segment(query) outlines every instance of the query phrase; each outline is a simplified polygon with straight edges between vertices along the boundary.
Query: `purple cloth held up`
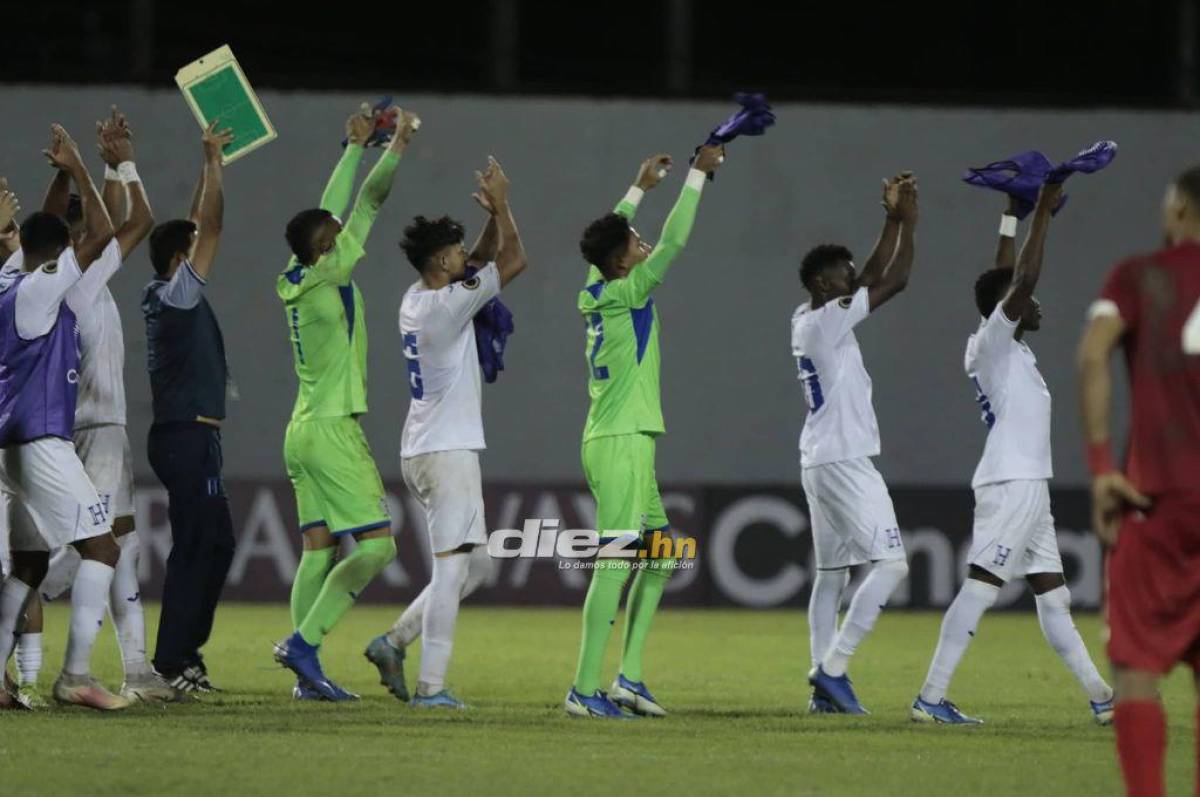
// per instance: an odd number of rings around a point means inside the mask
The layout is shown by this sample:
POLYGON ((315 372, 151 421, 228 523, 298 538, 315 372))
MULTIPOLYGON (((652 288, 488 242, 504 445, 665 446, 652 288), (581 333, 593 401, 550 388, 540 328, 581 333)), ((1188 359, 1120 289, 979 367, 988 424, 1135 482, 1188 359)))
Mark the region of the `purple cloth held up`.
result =
POLYGON ((1072 174, 1076 172, 1091 174, 1108 166, 1116 156, 1118 148, 1116 142, 1109 140, 1102 140, 1079 152, 1075 157, 1060 164, 1049 172, 1045 179, 1047 183, 1062 183, 1072 174))
POLYGON ((763 134, 767 128, 775 124, 776 119, 764 95, 738 92, 734 98, 742 107, 725 122, 712 130, 705 144, 710 145, 727 143, 741 135, 757 136, 763 134))
MULTIPOLYGON (((733 97, 742 107, 732 115, 723 123, 712 130, 705 142, 706 146, 725 144, 740 136, 759 136, 764 134, 767 128, 775 124, 776 118, 764 95, 738 92, 733 97)), ((694 163, 698 148, 689 160, 689 164, 694 163)), ((714 179, 714 175, 709 173, 708 180, 714 179)))
MULTIPOLYGON (((504 369, 503 357, 508 337, 515 329, 512 313, 497 297, 486 303, 473 318, 473 323, 478 357, 485 382, 494 383, 498 377, 498 373, 504 369)), ((468 267, 464 278, 471 278, 478 270, 473 267, 468 267)))
MULTIPOLYGON (((1014 155, 1003 160, 993 162, 984 167, 970 168, 965 172, 962 179, 970 185, 1001 191, 1017 200, 1015 210, 1017 218, 1023 219, 1034 208, 1039 190, 1052 169, 1052 165, 1042 153, 1031 150, 1014 155)), ((1067 199, 1064 194, 1053 211, 1055 215, 1063 206, 1067 199)))

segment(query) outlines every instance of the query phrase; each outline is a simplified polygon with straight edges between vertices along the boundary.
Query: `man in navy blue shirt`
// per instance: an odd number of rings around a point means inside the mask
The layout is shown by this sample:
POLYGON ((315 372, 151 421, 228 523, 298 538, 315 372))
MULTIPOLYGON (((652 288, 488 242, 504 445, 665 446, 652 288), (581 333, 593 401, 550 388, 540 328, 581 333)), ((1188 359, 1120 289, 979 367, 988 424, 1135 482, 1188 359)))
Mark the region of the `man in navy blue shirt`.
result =
POLYGON ((221 477, 222 459, 220 428, 225 415, 225 394, 228 375, 223 340, 217 319, 203 294, 215 258, 223 219, 221 149, 233 139, 229 131, 217 132, 213 123, 203 134, 204 164, 188 218, 165 222, 154 229, 150 239, 150 254, 156 277, 145 288, 142 307, 147 326, 147 343, 154 421, 148 436, 148 457, 154 472, 167 489, 172 542, 163 589, 162 608, 154 658, 155 669, 175 688, 185 692, 213 691, 200 650, 211 634, 216 608, 233 557, 234 537, 228 502, 221 477))

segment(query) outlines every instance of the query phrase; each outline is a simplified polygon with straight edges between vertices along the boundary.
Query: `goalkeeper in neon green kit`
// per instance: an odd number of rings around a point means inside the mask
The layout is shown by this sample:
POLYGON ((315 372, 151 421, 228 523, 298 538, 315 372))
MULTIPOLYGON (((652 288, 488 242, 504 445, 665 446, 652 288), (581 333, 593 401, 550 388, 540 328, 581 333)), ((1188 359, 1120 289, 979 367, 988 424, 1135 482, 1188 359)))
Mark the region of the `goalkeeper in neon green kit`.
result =
MULTIPOLYGON (((721 147, 702 147, 654 248, 642 240, 631 223, 643 194, 661 180, 670 164, 668 155, 653 156, 643 164, 636 183, 613 212, 592 223, 584 232, 580 249, 590 265, 586 287, 579 293, 578 306, 587 326, 586 356, 591 403, 582 441, 582 466, 597 505, 596 525, 602 541, 669 529, 656 481, 654 463, 656 438, 664 433, 659 386, 658 314, 651 296, 688 240, 707 175, 715 171, 724 158, 721 147)), ((621 668, 610 695, 600 690, 600 669, 623 589, 633 569, 629 558, 597 558, 583 611, 582 640, 575 680, 564 703, 567 713, 574 716, 623 717, 622 707, 641 715, 660 716, 667 714, 643 683, 642 656, 652 619, 675 562, 669 558, 641 558, 627 601, 621 668)))
POLYGON ((286 236, 294 256, 277 279, 277 293, 283 302, 299 390, 285 438, 284 457, 296 497, 304 548, 291 592, 292 636, 275 646, 275 659, 298 675, 294 695, 298 699, 348 700, 357 698, 324 676, 317 654, 321 643, 369 583, 396 555, 382 482, 358 419, 366 410, 366 334, 363 297, 351 278, 354 266, 365 256, 364 245, 374 220, 389 193, 399 159, 413 133, 417 117, 394 108, 398 115, 396 133, 362 186, 344 225, 339 218, 349 203, 364 144, 375 126, 369 114, 354 114, 347 123, 348 144, 322 196, 319 208, 299 212, 288 224, 286 236), (334 565, 338 537, 352 534, 357 544, 349 555, 334 565))

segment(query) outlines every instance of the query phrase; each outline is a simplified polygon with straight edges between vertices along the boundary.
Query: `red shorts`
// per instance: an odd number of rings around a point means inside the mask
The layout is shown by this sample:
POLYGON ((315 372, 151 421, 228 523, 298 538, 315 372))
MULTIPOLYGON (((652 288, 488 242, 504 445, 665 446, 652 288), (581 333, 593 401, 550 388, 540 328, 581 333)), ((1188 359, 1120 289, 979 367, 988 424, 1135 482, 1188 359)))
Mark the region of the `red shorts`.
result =
POLYGON ((1109 659, 1118 667, 1165 674, 1181 661, 1200 671, 1200 493, 1160 496, 1147 514, 1132 513, 1123 521, 1118 541, 1107 562, 1107 617, 1110 635, 1108 646, 1109 659))

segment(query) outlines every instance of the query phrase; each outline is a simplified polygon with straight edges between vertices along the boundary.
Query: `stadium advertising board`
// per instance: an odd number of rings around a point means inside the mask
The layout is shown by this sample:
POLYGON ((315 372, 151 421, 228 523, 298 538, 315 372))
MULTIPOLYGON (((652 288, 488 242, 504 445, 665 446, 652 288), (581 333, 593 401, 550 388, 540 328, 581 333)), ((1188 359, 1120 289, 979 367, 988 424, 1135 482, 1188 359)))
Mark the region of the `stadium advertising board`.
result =
MULTIPOLYGON (((806 604, 813 571, 811 536, 803 493, 798 486, 680 486, 664 488, 663 501, 679 536, 674 549, 686 558, 694 546, 695 557, 677 571, 667 587, 670 605, 763 608, 800 607, 806 604)), ((568 554, 560 536, 592 529, 595 507, 585 485, 536 486, 492 483, 484 487, 488 525, 509 553, 494 558, 495 567, 489 585, 471 597, 471 604, 540 605, 579 605, 591 574, 568 554), (532 532, 534 544, 534 555, 520 555, 522 532, 532 532)), ((969 539, 973 496, 967 488, 895 488, 892 493, 910 560, 911 574, 892 597, 892 606, 926 609, 947 607, 961 582, 969 539)), ((231 601, 286 601, 300 550, 293 498, 288 483, 238 481, 227 484, 239 544, 223 597, 231 601)), ((428 581, 430 554, 420 509, 401 485, 389 485, 388 499, 400 555, 363 594, 363 601, 405 603, 428 581)), ((1087 491, 1080 489, 1051 490, 1061 550, 1074 605, 1081 610, 1099 608, 1102 582, 1101 548, 1088 529, 1087 491)), ((141 578, 147 597, 156 597, 170 545, 164 490, 141 484, 136 493, 137 523, 148 539, 143 549, 141 578)), ((1033 604, 1021 582, 1004 589, 997 607, 1028 608, 1033 604)))

